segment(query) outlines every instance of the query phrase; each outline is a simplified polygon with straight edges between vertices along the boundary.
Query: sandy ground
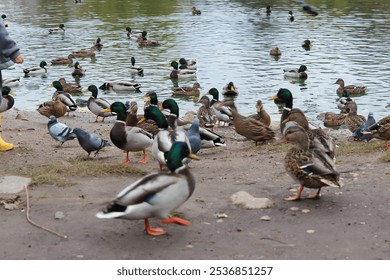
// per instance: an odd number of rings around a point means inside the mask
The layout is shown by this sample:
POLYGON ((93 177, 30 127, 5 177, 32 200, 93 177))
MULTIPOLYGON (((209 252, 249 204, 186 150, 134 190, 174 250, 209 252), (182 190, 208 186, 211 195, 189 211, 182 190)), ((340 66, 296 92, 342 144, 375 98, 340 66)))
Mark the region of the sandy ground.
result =
MULTIPOLYGON (((152 237, 143 232, 143 221, 109 220, 99 220, 94 215, 124 187, 138 179, 141 175, 83 177, 72 174, 66 174, 70 185, 59 187, 55 185, 43 184, 29 186, 30 210, 31 219, 39 224, 68 237, 64 239, 31 225, 26 219, 26 196, 24 192, 19 193, 22 201, 20 209, 8 210, 0 205, 0 238, 1 242, 0 259, 230 259, 268 259, 272 260, 297 259, 390 259, 390 229, 389 225, 390 207, 389 199, 390 191, 390 163, 384 161, 384 143, 373 152, 361 154, 357 152, 337 155, 337 166, 341 174, 344 186, 340 189, 324 188, 320 200, 283 201, 298 187, 285 172, 283 161, 286 149, 270 144, 255 146, 253 141, 244 141, 232 128, 224 127, 215 130, 226 137, 227 147, 200 150, 201 161, 193 162, 191 170, 196 177, 196 189, 192 197, 177 210, 177 214, 192 221, 193 226, 162 225, 168 232, 166 236, 152 237), (268 197, 275 205, 267 209, 245 209, 232 204, 230 200, 231 195, 239 191, 246 191, 256 197, 268 197), (63 218, 55 219, 56 212, 62 212, 63 218)), ((2 137, 17 146, 11 151, 0 153, 2 165, 0 175, 8 175, 35 168, 41 168, 52 162, 67 164, 68 159, 86 156, 76 140, 67 142, 60 148, 47 132, 47 119, 35 112, 21 112, 27 120, 14 119, 19 112, 12 110, 3 114, 2 137)), ((94 116, 90 113, 77 112, 59 119, 71 127, 81 127, 109 139, 109 132, 114 122, 112 118, 103 123, 94 123, 94 116)), ((120 163, 126 155, 115 147, 110 147, 92 160, 99 162, 120 163)), ((142 155, 134 153, 132 165, 148 173, 158 171, 158 164, 150 156, 148 165, 136 162, 142 155)), ((151 219, 154 226, 160 223, 157 219, 151 219)), ((311 191, 305 190, 304 196, 311 191)))

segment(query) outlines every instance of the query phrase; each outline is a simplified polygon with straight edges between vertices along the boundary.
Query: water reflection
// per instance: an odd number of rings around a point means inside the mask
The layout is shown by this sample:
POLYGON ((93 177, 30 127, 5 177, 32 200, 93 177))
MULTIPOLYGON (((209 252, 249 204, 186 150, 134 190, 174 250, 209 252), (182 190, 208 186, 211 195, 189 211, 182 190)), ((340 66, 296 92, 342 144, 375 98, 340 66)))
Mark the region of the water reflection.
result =
MULTIPOLYGON (((320 10, 319 16, 313 17, 303 12, 299 4, 289 0, 276 1, 269 16, 260 12, 258 8, 265 8, 269 1, 209 1, 197 7, 202 10, 202 16, 192 16, 191 9, 193 4, 188 1, 154 0, 124 1, 87 0, 77 6, 73 1, 51 0, 16 1, 1 0, 0 9, 6 15, 11 25, 7 28, 27 56, 25 64, 3 72, 4 79, 22 76, 24 67, 38 65, 41 60, 51 61, 54 57, 65 56, 77 49, 90 48, 99 36, 105 46, 92 58, 81 58, 77 59, 86 71, 86 75, 79 78, 72 78, 73 66, 49 66, 47 76, 24 78, 21 86, 13 90, 18 94, 15 107, 32 110, 40 103, 51 97, 52 91, 47 87, 51 82, 62 77, 71 82, 77 82, 86 87, 91 84, 98 86, 107 81, 120 80, 142 84, 139 92, 123 93, 110 91, 101 93, 108 101, 133 100, 142 103, 144 93, 150 90, 157 91, 161 99, 172 97, 172 86, 191 86, 197 80, 202 86, 201 95, 214 86, 221 91, 223 86, 231 80, 240 90, 235 102, 242 114, 254 113, 256 100, 261 99, 273 119, 279 119, 278 107, 266 98, 273 95, 282 87, 290 89, 294 96, 294 106, 302 108, 312 120, 321 111, 337 111, 336 79, 343 78, 347 84, 365 85, 368 89, 367 95, 355 98, 361 114, 367 115, 368 111, 373 111, 378 119, 389 113, 385 106, 389 100, 388 79, 390 72, 388 59, 390 19, 386 16, 390 10, 390 4, 388 0, 368 1, 336 1, 314 0, 309 2, 320 10), (198 59, 198 72, 196 78, 174 81, 169 78, 171 61, 182 57, 198 59), (150 38, 160 42, 161 46, 154 48, 140 48, 134 40, 127 39, 126 30, 127 25, 134 29, 147 30, 150 38), (282 69, 302 64, 307 65, 309 78, 303 81, 286 79, 282 69), (144 76, 135 75, 129 71, 132 55, 144 70, 144 76), (49 34, 48 29, 59 25, 64 22, 66 34, 49 34), (277 46, 281 49, 282 55, 276 59, 269 55, 269 50, 277 46), (308 38, 313 43, 310 50, 303 49, 301 45, 308 38), (293 22, 288 20, 288 10, 293 10, 295 18, 293 22)), ((182 111, 196 110, 198 105, 191 99, 177 98, 182 111)))

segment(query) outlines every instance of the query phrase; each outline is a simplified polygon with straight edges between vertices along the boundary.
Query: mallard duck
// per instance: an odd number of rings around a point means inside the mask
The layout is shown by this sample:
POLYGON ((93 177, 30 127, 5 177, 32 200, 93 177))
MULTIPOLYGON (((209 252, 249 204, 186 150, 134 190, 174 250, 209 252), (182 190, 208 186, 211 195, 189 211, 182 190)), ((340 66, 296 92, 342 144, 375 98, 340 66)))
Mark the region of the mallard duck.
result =
POLYGON ((389 148, 388 140, 390 140, 390 115, 381 119, 366 130, 366 134, 367 133, 371 134, 372 137, 387 141, 386 142, 386 146, 385 149, 388 150, 389 148))
POLYGON ((352 100, 349 95, 348 91, 344 90, 343 94, 342 95, 337 101, 337 107, 340 109, 341 113, 346 113, 345 106, 348 101, 352 100))
POLYGON ((216 122, 217 122, 217 117, 215 111, 210 106, 210 100, 208 96, 204 95, 199 99, 198 103, 202 105, 198 108, 197 113, 197 118, 199 119, 201 127, 212 128, 214 127, 216 122))
POLYGON ((201 87, 199 83, 197 82, 195 82, 192 87, 185 86, 183 87, 173 87, 172 89, 173 95, 178 96, 199 96, 200 94, 200 89, 201 87))
POLYGON ((322 119, 324 126, 330 128, 336 129, 336 130, 341 126, 345 124, 345 119, 347 115, 348 114, 342 113, 340 114, 332 112, 325 112, 325 113, 318 117, 318 118, 322 119))
POLYGON ((102 112, 102 110, 109 108, 110 108, 111 104, 106 100, 102 98, 98 98, 98 90, 96 86, 95 85, 91 85, 86 89, 92 93, 91 97, 87 100, 87 106, 90 111, 94 114, 96 115, 95 123, 96 122, 98 122, 98 116, 102 117, 102 123, 106 117, 115 116, 115 113, 111 112, 102 112))
POLYGON ((124 81, 114 81, 110 82, 106 82, 102 84, 99 88, 99 89, 113 91, 138 91, 141 87, 141 85, 137 83, 135 83, 124 81))
POLYGON ((96 56, 95 52, 97 47, 93 46, 88 50, 86 49, 81 49, 76 51, 72 51, 73 56, 76 57, 81 58, 92 57, 96 56))
POLYGON ((217 120, 217 126, 220 126, 221 121, 225 124, 230 124, 232 120, 232 113, 230 108, 226 106, 221 106, 221 102, 222 103, 219 99, 219 91, 215 88, 211 88, 208 92, 208 94, 212 95, 213 97, 210 102, 210 106, 215 112, 217 120))
POLYGON ((280 122, 280 130, 283 134, 283 130, 285 126, 284 120, 287 119, 288 116, 290 112, 293 107, 293 97, 291 91, 285 88, 279 88, 278 93, 270 98, 272 100, 277 104, 284 104, 280 122))
POLYGON ((72 73, 72 76, 77 77, 81 77, 85 75, 86 70, 82 68, 79 62, 77 61, 74 65, 74 69, 72 73))
POLYGON ((170 78, 173 79, 191 78, 196 77, 196 70, 185 69, 179 70, 179 66, 177 62, 172 60, 171 65, 173 68, 170 74, 170 78))
POLYGON ((270 126, 271 122, 271 118, 270 116, 264 108, 264 106, 261 100, 258 100, 256 103, 256 109, 257 113, 249 116, 249 117, 254 118, 258 120, 267 126, 270 126))
POLYGON ((307 39, 303 41, 301 46, 306 50, 310 50, 312 46, 311 41, 307 39))
MULTIPOLYGON (((326 134, 324 130, 318 128, 310 129, 309 122, 306 117, 302 110, 297 108, 293 108, 288 116, 284 122, 285 123, 289 122, 293 122, 298 125, 302 127, 306 132, 308 136, 310 143, 310 149, 316 149, 321 151, 327 154, 330 158, 335 159, 335 154, 336 146, 335 141, 332 137, 326 134)), ((288 129, 286 125, 285 129, 288 129)))
POLYGON ((95 42, 94 45, 95 48, 100 51, 101 50, 103 46, 102 41, 100 37, 98 37, 95 42))
POLYGON ((304 71, 307 71, 307 67, 304 65, 302 65, 298 68, 287 68, 283 69, 284 73, 284 76, 290 78, 303 79, 307 79, 308 77, 307 73, 304 71))
POLYGON ((290 10, 288 13, 288 18, 292 23, 295 19, 293 12, 290 10))
POLYGON ((2 99, 0 105, 0 113, 2 113, 9 110, 10 109, 14 106, 14 98, 10 95, 15 95, 9 86, 3 86, 2 91, 2 99))
POLYGON ((315 195, 307 197, 313 199, 319 198, 320 194, 321 188, 327 186, 340 188, 341 186, 339 174, 336 170, 334 162, 327 154, 317 150, 310 149, 310 142, 306 132, 301 126, 292 126, 287 128, 282 139, 280 141, 281 143, 288 142, 294 145, 287 153, 284 160, 285 169, 292 178, 300 183, 300 187, 297 194, 291 197, 285 198, 285 200, 299 200, 301 196, 304 187, 318 190, 315 195))
POLYGON ((348 128, 351 132, 355 132, 359 127, 360 126, 366 122, 366 118, 364 116, 360 115, 357 114, 357 105, 355 101, 351 100, 346 103, 344 107, 348 113, 347 114, 345 120, 344 118, 344 123, 348 128))
MULTIPOLYGON (((138 30, 133 30, 129 27, 126 27, 127 35, 128 38, 131 38, 136 40, 140 37, 142 36, 142 31, 138 30)), ((146 34, 145 35, 146 37, 146 34)))
POLYGON ((144 219, 144 229, 147 234, 154 236, 163 235, 166 231, 158 227, 152 228, 149 223, 149 218, 155 217, 161 219, 163 224, 169 224, 174 223, 188 226, 192 224, 188 221, 177 217, 172 216, 170 213, 179 207, 190 198, 195 188, 195 179, 186 166, 182 165, 185 158, 199 159, 196 155, 192 154, 186 143, 182 142, 176 142, 166 154, 166 162, 170 172, 168 173, 156 173, 147 175, 133 183, 120 192, 112 202, 104 209, 96 215, 98 218, 107 219, 118 218, 131 220, 144 219))
POLYGON ((82 93, 82 88, 79 84, 75 83, 68 83, 65 78, 60 78, 58 81, 60 82, 63 88, 63 91, 73 94, 77 94, 82 93))
POLYGON ((122 150, 126 151, 126 158, 122 163, 130 163, 129 152, 143 151, 143 158, 137 162, 142 163, 147 163, 146 153, 146 149, 152 145, 153 141, 153 135, 150 133, 138 127, 126 127, 126 106, 121 102, 117 101, 112 103, 110 107, 106 109, 102 110, 102 113, 113 112, 117 114, 117 119, 115 123, 110 132, 110 138, 112 143, 118 148, 122 150))
POLYGON ((137 42, 140 47, 147 47, 151 46, 152 47, 159 46, 160 44, 159 42, 147 39, 146 34, 147 36, 147 32, 146 31, 142 31, 141 36, 140 35, 137 39, 137 42))
MULTIPOLYGON (((208 148, 215 147, 226 146, 225 141, 222 136, 208 129, 201 127, 198 128, 201 139, 201 144, 202 148, 208 148)), ((176 118, 177 128, 182 129, 187 132, 192 124, 192 122, 196 117, 189 121, 184 120, 180 119, 179 112, 179 107, 177 103, 174 99, 168 98, 170 99, 165 99, 162 103, 163 112, 165 111, 169 111, 169 114, 173 114, 176 118)))
POLYGON ((365 86, 361 86, 349 85, 345 86, 344 80, 340 78, 334 83, 336 84, 340 85, 339 86, 336 91, 336 92, 340 97, 346 90, 350 97, 355 97, 360 96, 366 94, 366 88, 365 86))
POLYGON ((190 59, 188 60, 184 58, 180 58, 179 61, 180 67, 179 65, 179 70, 185 70, 183 69, 193 70, 197 70, 197 66, 196 63, 197 63, 196 59, 190 59))
POLYGON ((201 11, 194 6, 192 8, 192 15, 201 15, 201 11))
POLYGON ((154 106, 160 108, 161 108, 161 104, 158 100, 157 93, 154 91, 148 91, 143 97, 145 101, 144 108, 144 109, 148 106, 154 106))
POLYGON ((59 142, 60 142, 60 146, 62 146, 64 142, 75 139, 76 135, 70 127, 63 123, 57 121, 57 119, 54 115, 50 115, 52 116, 49 116, 49 120, 47 125, 49 134, 53 139, 59 142))
POLYGON ((46 74, 47 72, 47 65, 46 61, 41 61, 39 67, 34 66, 23 69, 23 71, 25 74, 25 76, 30 76, 46 74))
POLYGON ((56 28, 50 28, 49 30, 49 34, 64 34, 65 32, 65 25, 63 24, 58 24, 60 25, 56 28))
POLYGON ((89 157, 91 152, 95 152, 95 157, 103 147, 111 146, 109 142, 105 140, 96 134, 92 133, 90 133, 80 128, 74 128, 73 131, 77 138, 79 143, 83 150, 85 150, 88 154, 88 159, 89 157))
POLYGON ((273 48, 270 50, 270 55, 272 56, 276 56, 276 57, 281 55, 282 54, 279 48, 277 47, 273 48))
POLYGON ((254 140, 257 146, 257 142, 262 141, 262 142, 276 138, 275 137, 275 132, 269 127, 265 125, 261 122, 253 118, 243 116, 239 113, 235 104, 233 100, 229 100, 222 102, 222 105, 229 106, 231 109, 233 116, 233 124, 236 132, 241 135, 250 140, 254 140))
POLYGON ((54 65, 71 65, 73 63, 73 59, 76 57, 72 54, 69 54, 68 57, 58 57, 51 60, 51 64, 54 65))
POLYGON ((74 111, 77 110, 77 105, 75 101, 70 93, 64 91, 63 88, 62 84, 58 81, 54 81, 50 86, 55 88, 56 90, 53 94, 52 96, 52 100, 55 100, 57 98, 58 98, 68 107, 70 111, 74 111))
POLYGON ((157 134, 159 130, 157 125, 154 121, 150 119, 146 120, 146 119, 140 123, 139 121, 143 118, 143 116, 137 114, 138 110, 138 106, 137 102, 133 101, 132 100, 129 104, 129 108, 127 111, 128 113, 126 119, 126 126, 135 126, 139 127, 153 135, 157 134))
POLYGON ((38 106, 37 110, 40 114, 44 116, 49 117, 53 115, 57 118, 64 116, 68 111, 68 106, 67 106, 61 101, 59 97, 57 97, 53 100, 52 100, 44 102, 38 106))
POLYGON ((2 81, 2 85, 5 86, 7 86, 11 88, 13 87, 17 87, 21 85, 21 82, 22 78, 8 78, 10 79, 5 79, 2 81))
POLYGON ((236 97, 238 94, 238 90, 235 86, 233 82, 229 82, 228 84, 224 86, 222 90, 222 94, 226 97, 236 97))
POLYGON ((143 68, 136 66, 135 63, 136 62, 134 57, 131 57, 131 65, 129 69, 130 72, 134 74, 137 74, 142 76, 143 74, 143 70, 144 72, 143 68))
MULTIPOLYGON (((169 151, 171 147, 174 142, 179 141, 186 142, 190 149, 190 144, 188 139, 184 131, 176 128, 176 120, 177 116, 171 115, 169 116, 170 122, 167 121, 167 119, 157 106, 149 106, 145 108, 144 117, 146 119, 152 119, 158 125, 159 131, 154 137, 152 148, 152 154, 155 159, 159 162, 160 170, 166 165, 165 156, 164 157, 165 152, 169 151)), ((141 123, 144 120, 140 120, 141 123)))
POLYGON ((3 21, 2 24, 3 22, 4 27, 8 27, 9 25, 8 21, 6 20, 7 16, 4 14, 2 14, 1 17, 3 21))

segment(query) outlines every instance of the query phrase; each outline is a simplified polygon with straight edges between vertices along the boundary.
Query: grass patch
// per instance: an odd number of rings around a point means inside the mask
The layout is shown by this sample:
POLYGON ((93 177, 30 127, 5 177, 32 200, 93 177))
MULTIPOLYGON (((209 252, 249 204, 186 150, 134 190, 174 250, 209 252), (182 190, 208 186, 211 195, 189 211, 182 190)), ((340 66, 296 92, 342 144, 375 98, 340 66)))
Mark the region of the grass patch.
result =
POLYGON ((75 157, 77 158, 72 158, 67 161, 49 163, 51 164, 37 166, 33 165, 27 166, 27 169, 15 172, 11 172, 15 175, 26 176, 32 178, 31 185, 52 184, 62 187, 72 185, 72 177, 76 176, 87 177, 91 176, 94 177, 100 177, 112 175, 114 176, 127 175, 132 174, 145 175, 146 172, 129 164, 101 162, 97 160, 86 159, 81 157, 75 157))
POLYGON ((336 152, 337 155, 346 155, 354 153, 358 153, 360 154, 376 152, 383 151, 385 147, 385 145, 384 141, 381 141, 377 140, 379 141, 359 142, 354 141, 348 142, 343 142, 337 147, 336 152))

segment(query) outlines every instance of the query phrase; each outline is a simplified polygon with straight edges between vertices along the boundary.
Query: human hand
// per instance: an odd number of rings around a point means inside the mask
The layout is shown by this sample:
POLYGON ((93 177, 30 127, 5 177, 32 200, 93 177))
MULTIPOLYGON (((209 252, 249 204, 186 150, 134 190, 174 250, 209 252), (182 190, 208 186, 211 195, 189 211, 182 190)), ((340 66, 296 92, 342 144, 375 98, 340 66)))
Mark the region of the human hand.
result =
POLYGON ((14 63, 21 64, 24 62, 24 56, 22 55, 17 56, 14 60, 14 63))

